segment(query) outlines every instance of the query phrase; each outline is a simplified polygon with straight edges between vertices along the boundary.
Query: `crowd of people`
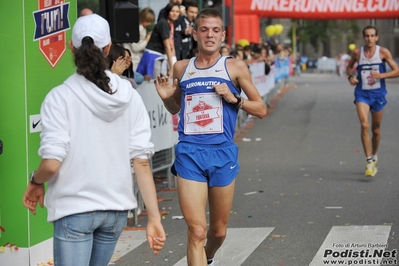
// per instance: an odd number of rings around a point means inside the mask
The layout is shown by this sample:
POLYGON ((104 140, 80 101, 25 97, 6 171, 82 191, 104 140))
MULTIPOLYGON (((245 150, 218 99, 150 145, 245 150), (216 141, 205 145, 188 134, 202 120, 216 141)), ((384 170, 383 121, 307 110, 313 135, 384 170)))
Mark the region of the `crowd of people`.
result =
MULTIPOLYGON (((122 46, 128 51, 129 55, 121 56, 118 58, 109 58, 111 71, 129 79, 135 88, 145 80, 156 79, 158 75, 173 77, 173 65, 178 61, 184 59, 189 59, 198 54, 197 42, 193 37, 193 23, 199 11, 199 7, 197 1, 191 0, 170 0, 170 2, 156 14, 150 7, 145 7, 140 10, 139 17, 139 38, 138 42, 118 43, 113 44, 122 46), (130 70, 116 69, 122 65, 126 65, 130 70), (115 60, 115 66, 112 65, 115 60)), ((248 64, 256 62, 265 62, 265 74, 267 75, 270 70, 270 66, 274 64, 276 58, 286 58, 292 56, 291 48, 287 47, 273 39, 265 40, 260 38, 259 42, 247 42, 244 44, 238 42, 233 45, 229 45, 226 41, 223 42, 220 51, 222 55, 231 57, 242 60, 248 64)), ((79 15, 82 16, 93 13, 89 8, 83 8, 79 15)), ((111 52, 110 57, 116 54, 111 52)))
POLYGON ((292 52, 291 48, 287 47, 280 43, 278 43, 272 39, 267 41, 261 38, 260 38, 259 42, 255 43, 249 42, 248 44, 244 44, 236 43, 233 47, 225 43, 221 48, 220 53, 226 56, 230 56, 234 58, 242 60, 248 65, 258 62, 265 62, 265 75, 268 75, 270 71, 270 67, 275 63, 276 59, 284 59, 292 57, 292 52))
POLYGON ((132 53, 133 59, 133 67, 134 71, 143 75, 144 80, 150 80, 156 78, 157 75, 172 76, 173 66, 176 61, 192 57, 192 52, 196 44, 192 37, 192 28, 193 22, 198 13, 198 4, 194 1, 185 1, 183 5, 182 0, 172 0, 156 15, 152 9, 148 7, 142 9, 139 14, 140 32, 140 40, 136 42, 121 44, 132 53), (155 22, 155 18, 157 18, 156 22, 150 31, 146 29, 155 22))
MULTIPOLYGON (((126 43, 120 44, 124 47, 129 50, 132 55, 132 63, 133 71, 138 73, 143 76, 145 80, 155 79, 158 75, 167 76, 173 76, 173 65, 178 61, 184 59, 189 59, 198 54, 197 42, 193 37, 193 23, 199 11, 199 7, 197 1, 189 0, 172 0, 156 15, 154 11, 148 7, 141 9, 139 16, 139 24, 140 40, 137 42, 126 43), (155 24, 152 28, 148 26, 155 24)), ((248 43, 244 45, 237 43, 232 46, 228 45, 226 41, 223 42, 220 52, 223 55, 228 55, 234 58, 243 60, 248 64, 255 62, 266 62, 266 75, 276 58, 288 57, 292 54, 290 48, 286 47, 272 39, 266 41, 261 38, 258 43, 248 43)))

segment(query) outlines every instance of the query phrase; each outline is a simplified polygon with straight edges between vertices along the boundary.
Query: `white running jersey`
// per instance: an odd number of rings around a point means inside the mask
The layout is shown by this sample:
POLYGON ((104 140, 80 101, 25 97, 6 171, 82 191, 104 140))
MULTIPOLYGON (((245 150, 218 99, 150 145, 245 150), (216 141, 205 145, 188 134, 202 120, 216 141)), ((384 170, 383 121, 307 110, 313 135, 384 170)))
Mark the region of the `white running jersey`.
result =
POLYGON ((226 102, 223 98, 216 94, 213 85, 226 83, 232 92, 240 94, 241 90, 235 86, 230 77, 226 67, 226 60, 228 57, 221 56, 215 64, 208 68, 197 68, 195 64, 196 58, 191 58, 180 80, 179 85, 182 92, 182 97, 179 126, 178 129, 180 141, 186 141, 196 143, 218 144, 227 141, 233 141, 238 110, 236 106, 226 102))
POLYGON ((382 73, 386 72, 385 63, 380 56, 380 46, 377 45, 375 52, 371 58, 367 58, 364 54, 364 49, 363 45, 360 49, 360 56, 357 68, 358 74, 357 79, 358 77, 359 82, 355 90, 359 91, 360 90, 377 90, 381 89, 382 91, 386 90, 385 85, 385 79, 376 79, 371 76, 371 71, 373 70, 379 72, 377 73, 382 73))

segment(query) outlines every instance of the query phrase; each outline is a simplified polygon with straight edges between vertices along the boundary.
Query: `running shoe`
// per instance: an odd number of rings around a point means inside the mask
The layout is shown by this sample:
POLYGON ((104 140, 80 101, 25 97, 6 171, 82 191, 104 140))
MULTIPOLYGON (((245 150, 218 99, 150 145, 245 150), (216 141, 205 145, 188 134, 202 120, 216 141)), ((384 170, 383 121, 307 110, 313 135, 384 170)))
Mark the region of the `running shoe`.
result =
POLYGON ((218 265, 218 261, 213 259, 211 263, 208 264, 208 266, 216 266, 217 263, 218 265))
POLYGON ((375 171, 374 175, 377 174, 378 170, 377 164, 378 160, 378 158, 376 157, 373 159, 375 171))
POLYGON ((373 177, 377 173, 376 162, 374 161, 370 161, 372 162, 367 162, 366 165, 365 176, 369 177, 373 177))

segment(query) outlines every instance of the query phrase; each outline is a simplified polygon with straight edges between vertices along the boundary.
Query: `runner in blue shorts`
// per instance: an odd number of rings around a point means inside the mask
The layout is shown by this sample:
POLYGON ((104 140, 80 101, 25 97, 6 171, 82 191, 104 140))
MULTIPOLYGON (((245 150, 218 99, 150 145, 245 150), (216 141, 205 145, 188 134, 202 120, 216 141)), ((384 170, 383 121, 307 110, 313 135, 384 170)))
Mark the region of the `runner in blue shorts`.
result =
POLYGON ((369 177, 374 176, 378 172, 377 163, 378 159, 377 155, 380 139, 380 126, 383 114, 383 109, 387 102, 385 98, 387 93, 385 81, 386 78, 394 78, 399 76, 399 70, 398 66, 393 59, 389 50, 376 44, 378 40, 378 29, 372 26, 368 26, 363 29, 363 37, 365 45, 354 50, 346 70, 348 75, 348 80, 352 86, 356 85, 355 90, 355 101, 357 112, 361 125, 361 139, 366 158, 366 165, 365 176, 369 177), (353 68, 356 62, 358 62, 357 69, 357 77, 352 75, 353 68), (371 128, 372 136, 370 139, 370 131, 369 114, 371 111, 371 128), (387 72, 385 62, 391 67, 391 71, 387 72))
POLYGON ((174 163, 175 174, 189 180, 208 183, 208 187, 222 187, 230 185, 234 180, 240 168, 238 161, 238 147, 232 142, 225 142, 221 144, 199 144, 187 142, 179 142, 176 147, 176 159, 174 163))
POLYGON ((168 111, 173 114, 179 113, 180 117, 178 128, 179 142, 176 147, 176 157, 173 168, 177 177, 178 195, 181 209, 188 227, 187 264, 194 266, 215 265, 214 255, 225 239, 228 221, 233 200, 235 179, 240 167, 238 160, 238 149, 234 141, 234 135, 238 110, 240 109, 259 118, 263 118, 266 114, 266 107, 256 88, 252 82, 250 73, 246 64, 242 61, 221 55, 219 51, 226 34, 221 13, 215 9, 205 8, 200 11, 194 23, 193 38, 197 41, 199 53, 197 57, 179 61, 174 65, 173 74, 173 83, 171 84, 168 77, 159 77, 154 82, 159 95, 168 111), (209 201, 209 228, 207 228, 206 206, 209 201), (241 98, 241 91, 245 92, 248 99, 241 98))
POLYGON ((356 104, 356 103, 360 102, 364 103, 370 107, 370 112, 374 113, 375 112, 381 112, 387 103, 385 96, 378 96, 374 97, 370 96, 368 97, 361 95, 356 95, 355 93, 355 99, 354 103, 356 104))

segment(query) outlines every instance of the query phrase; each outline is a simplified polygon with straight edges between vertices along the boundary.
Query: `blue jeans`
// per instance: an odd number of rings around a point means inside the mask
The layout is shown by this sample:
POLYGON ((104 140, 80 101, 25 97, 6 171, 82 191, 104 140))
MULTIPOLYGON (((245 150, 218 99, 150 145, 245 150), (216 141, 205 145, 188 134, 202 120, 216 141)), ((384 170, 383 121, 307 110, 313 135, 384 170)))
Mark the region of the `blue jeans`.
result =
POLYGON ((107 266, 111 258, 120 235, 127 223, 127 211, 96 211, 92 212, 82 213, 64 217, 54 222, 54 242, 53 246, 54 258, 54 264, 58 266, 107 266))

